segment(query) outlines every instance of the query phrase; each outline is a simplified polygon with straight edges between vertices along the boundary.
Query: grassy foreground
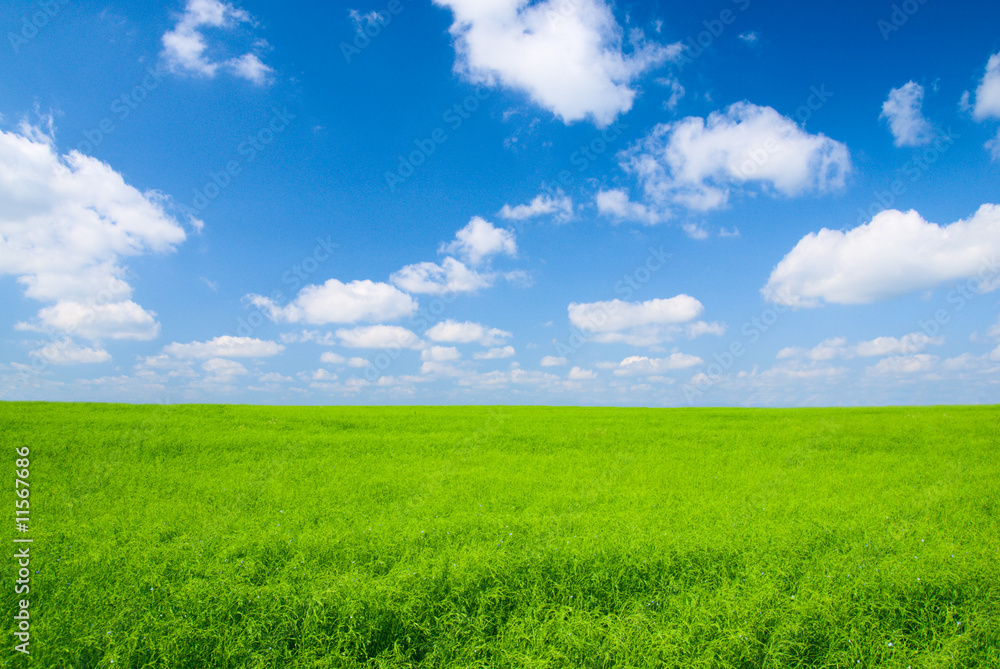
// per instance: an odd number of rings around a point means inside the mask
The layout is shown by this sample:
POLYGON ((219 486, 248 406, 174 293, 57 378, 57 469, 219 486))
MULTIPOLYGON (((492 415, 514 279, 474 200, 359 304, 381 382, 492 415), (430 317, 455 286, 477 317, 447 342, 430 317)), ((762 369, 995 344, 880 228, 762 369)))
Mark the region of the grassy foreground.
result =
POLYGON ((1000 667, 1000 406, 811 410, 677 410, 491 407, 328 408, 0 403, 0 443, 8 457, 5 509, 14 518, 14 448, 29 445, 31 452, 31 658, 12 651, 16 560, 0 559, 5 634, 4 666, 61 667, 741 667, 887 667, 891 668, 1000 667))

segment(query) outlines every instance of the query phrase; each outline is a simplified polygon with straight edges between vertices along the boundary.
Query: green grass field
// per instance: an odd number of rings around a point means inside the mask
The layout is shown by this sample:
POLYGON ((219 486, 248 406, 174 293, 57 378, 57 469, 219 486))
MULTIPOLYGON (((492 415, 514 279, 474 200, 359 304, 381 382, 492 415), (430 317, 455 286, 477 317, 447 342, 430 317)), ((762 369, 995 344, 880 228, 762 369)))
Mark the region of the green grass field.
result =
POLYGON ((30 446, 31 658, 13 651, 16 560, 1 559, 6 666, 57 667, 789 667, 1000 667, 1000 406, 801 410, 424 407, 331 408, 0 403, 0 439, 7 457, 8 554, 13 556, 15 448, 30 446))

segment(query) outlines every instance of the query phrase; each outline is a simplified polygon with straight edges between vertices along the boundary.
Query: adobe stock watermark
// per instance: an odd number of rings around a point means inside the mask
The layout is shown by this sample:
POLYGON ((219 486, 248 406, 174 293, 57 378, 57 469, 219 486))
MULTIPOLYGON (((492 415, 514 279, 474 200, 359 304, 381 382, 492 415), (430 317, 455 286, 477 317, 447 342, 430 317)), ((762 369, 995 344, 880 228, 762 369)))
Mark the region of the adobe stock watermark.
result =
POLYGON ((681 388, 687 401, 690 405, 710 388, 724 378, 725 374, 747 353, 749 347, 757 343, 763 335, 773 328, 787 311, 793 308, 794 301, 784 294, 778 294, 773 306, 768 306, 759 313, 743 323, 740 329, 740 338, 732 340, 724 350, 715 353, 705 371, 697 375, 681 388))
MULTIPOLYGON (((281 282, 294 295, 304 286, 312 275, 317 272, 321 265, 329 260, 340 245, 332 241, 332 236, 328 235, 324 238, 319 237, 315 238, 316 243, 311 252, 281 274, 281 282)), ((259 304, 254 304, 257 308, 247 316, 237 318, 236 336, 249 337, 270 319, 259 304)), ((275 289, 268 297, 272 307, 281 308, 287 304, 288 297, 281 289, 275 289)))
POLYGON ((109 106, 110 114, 101 119, 94 128, 82 132, 84 139, 77 144, 76 151, 85 154, 91 154, 109 136, 117 129, 115 121, 124 122, 148 97, 150 93, 157 89, 167 75, 169 71, 161 63, 155 67, 146 67, 145 75, 140 82, 128 90, 123 92, 112 101, 109 106))
MULTIPOLYGON (((14 448, 15 456, 15 493, 18 498, 15 503, 15 527, 22 535, 13 540, 16 551, 13 556, 17 575, 13 589, 15 594, 25 596, 30 594, 31 580, 31 565, 30 544, 34 540, 28 536, 30 525, 30 487, 29 480, 30 450, 28 446, 14 448)), ((13 616, 14 624, 14 635, 20 643, 14 646, 15 651, 30 655, 31 620, 29 599, 22 599, 17 602, 17 613, 13 616)))
POLYGON ((860 226, 868 222, 881 211, 891 208, 896 202, 897 198, 902 196, 908 191, 909 185, 917 182, 954 145, 955 139, 962 137, 949 127, 945 134, 936 136, 934 140, 922 150, 915 151, 910 160, 905 163, 897 172, 892 181, 887 184, 885 188, 873 192, 873 199, 866 208, 859 207, 857 222, 860 226))
POLYGON ((406 8, 401 0, 390 0, 383 11, 375 11, 363 16, 353 15, 357 24, 357 29, 355 37, 350 43, 341 40, 339 47, 347 63, 351 63, 354 58, 371 45, 372 41, 380 35, 383 29, 390 25, 394 17, 400 14, 406 8))
POLYGON ((37 11, 22 16, 18 32, 8 31, 8 40, 14 53, 18 54, 22 46, 26 45, 37 36, 42 29, 48 25, 54 18, 58 16, 64 6, 68 4, 70 0, 40 0, 37 4, 37 11))
MULTIPOLYGON (((398 187, 408 179, 435 153, 439 146, 447 142, 450 137, 443 126, 438 126, 421 138, 414 139, 412 143, 415 148, 406 154, 397 155, 398 163, 394 171, 385 170, 384 177, 389 190, 395 193, 398 187)), ((490 90, 478 87, 474 92, 447 108, 441 115, 441 120, 452 132, 456 132, 480 107, 482 102, 490 97, 490 90)))
POLYGON ((891 11, 887 19, 883 18, 876 21, 876 26, 882 35, 883 41, 887 42, 894 33, 899 31, 919 10, 923 6, 927 4, 928 0, 904 0, 902 3, 891 5, 891 11))
MULTIPOLYGON (((683 48, 676 62, 678 71, 682 72, 685 67, 692 64, 725 33, 729 26, 736 22, 738 14, 728 7, 720 11, 716 18, 706 20, 701 23, 705 29, 682 40, 683 48)), ((744 12, 751 6, 751 0, 731 0, 740 13, 744 12)))
POLYGON ((236 148, 237 157, 233 157, 218 169, 208 171, 208 179, 199 187, 194 187, 192 198, 189 205, 182 204, 177 207, 191 218, 195 218, 231 184, 234 178, 241 174, 246 164, 252 162, 269 147, 296 117, 285 108, 272 107, 272 114, 269 120, 257 131, 246 137, 236 148))

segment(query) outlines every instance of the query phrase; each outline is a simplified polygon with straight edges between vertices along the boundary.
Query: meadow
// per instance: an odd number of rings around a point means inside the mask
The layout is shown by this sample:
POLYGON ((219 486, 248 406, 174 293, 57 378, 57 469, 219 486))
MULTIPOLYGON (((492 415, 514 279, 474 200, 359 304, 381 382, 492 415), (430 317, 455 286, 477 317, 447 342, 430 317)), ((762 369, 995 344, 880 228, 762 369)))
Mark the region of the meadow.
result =
POLYGON ((18 563, 0 558, 4 628, 3 666, 168 668, 417 667, 939 668, 1000 667, 1000 406, 777 410, 490 407, 282 407, 203 405, 147 406, 0 402, 0 442, 8 458, 4 504, 13 519, 15 448, 30 446, 31 657, 12 651, 18 563))

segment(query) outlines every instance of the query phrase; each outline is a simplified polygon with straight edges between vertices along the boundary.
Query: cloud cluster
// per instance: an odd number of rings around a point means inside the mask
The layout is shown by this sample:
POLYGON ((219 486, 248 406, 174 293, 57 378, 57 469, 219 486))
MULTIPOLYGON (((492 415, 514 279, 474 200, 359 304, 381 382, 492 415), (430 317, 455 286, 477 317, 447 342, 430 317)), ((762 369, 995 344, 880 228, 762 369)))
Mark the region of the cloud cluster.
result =
POLYGON ((122 258, 153 252, 164 253, 174 250, 187 237, 180 223, 165 211, 166 197, 156 191, 139 192, 107 164, 74 151, 61 157, 55 150, 53 138, 37 128, 22 124, 18 132, 0 131, 0 255, 0 273, 16 276, 28 297, 54 305, 42 309, 34 321, 17 324, 18 329, 77 336, 93 340, 105 338, 143 340, 155 338, 160 330, 154 314, 131 300, 132 287, 127 283, 122 258))
POLYGON ((826 361, 836 359, 849 359, 857 357, 878 357, 908 355, 919 353, 931 345, 939 346, 944 343, 943 337, 932 337, 922 332, 914 332, 899 338, 884 336, 852 345, 848 344, 847 339, 843 337, 828 338, 812 349, 793 347, 784 348, 777 353, 777 359, 804 358, 814 361, 826 361))
POLYGON ((494 255, 516 256, 517 250, 515 237, 512 231, 496 227, 481 217, 474 216, 468 224, 457 232, 454 241, 441 244, 438 252, 456 254, 466 262, 448 255, 440 264, 432 262, 421 262, 405 266, 391 275, 390 282, 405 291, 418 294, 437 294, 474 292, 493 285, 498 278, 515 278, 517 274, 500 274, 483 267, 494 255))

